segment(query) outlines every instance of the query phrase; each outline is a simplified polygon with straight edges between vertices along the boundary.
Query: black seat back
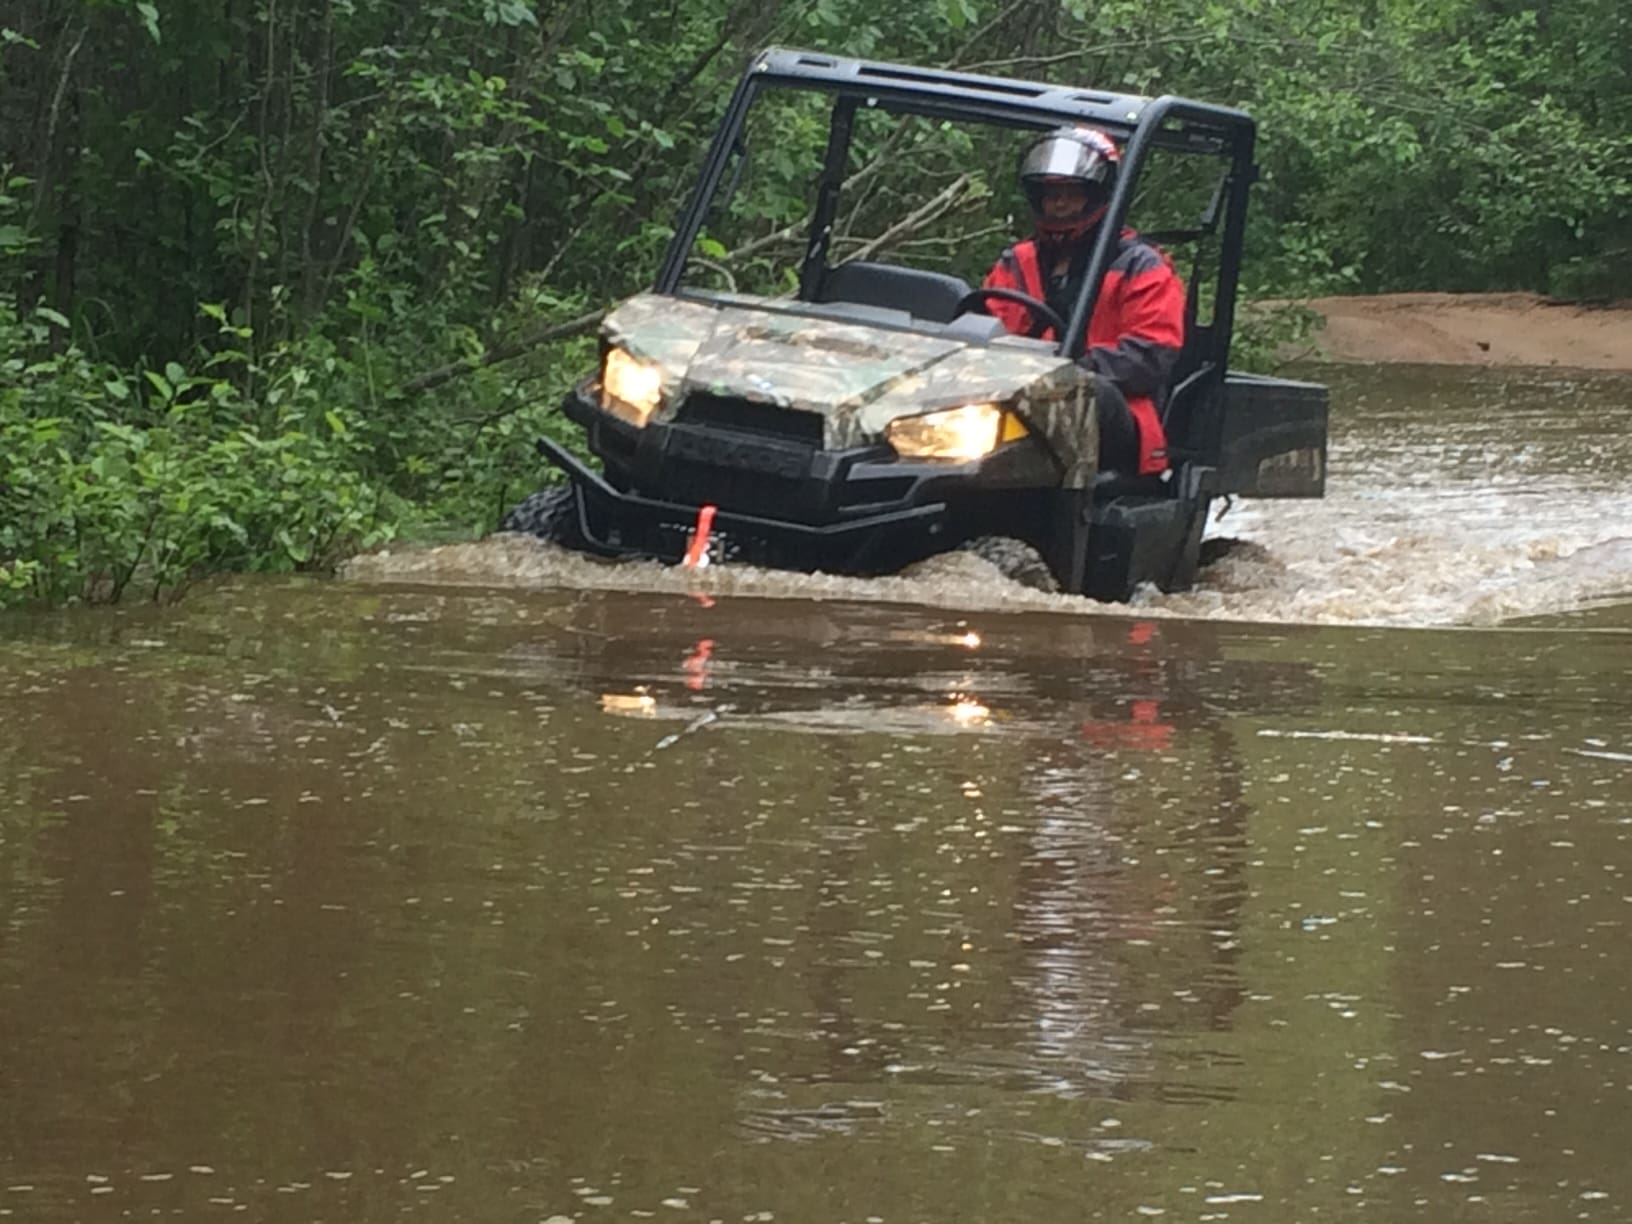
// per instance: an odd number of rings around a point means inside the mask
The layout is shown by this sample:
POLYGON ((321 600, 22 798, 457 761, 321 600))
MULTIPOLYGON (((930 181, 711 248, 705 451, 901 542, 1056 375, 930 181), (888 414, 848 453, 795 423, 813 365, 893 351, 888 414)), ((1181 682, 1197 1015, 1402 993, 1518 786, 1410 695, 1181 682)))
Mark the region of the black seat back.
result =
POLYGON ((1216 400, 1222 385, 1222 373, 1213 357, 1214 324, 1198 324, 1199 286, 1202 269, 1199 253, 1188 287, 1185 315, 1184 342, 1160 405, 1160 414, 1170 450, 1175 458, 1205 459, 1215 424, 1206 410, 1208 403, 1216 400))
POLYGON ((906 311, 919 319, 945 323, 954 318, 958 304, 971 290, 962 279, 947 274, 857 260, 829 269, 824 276, 817 300, 821 302, 850 302, 906 311))

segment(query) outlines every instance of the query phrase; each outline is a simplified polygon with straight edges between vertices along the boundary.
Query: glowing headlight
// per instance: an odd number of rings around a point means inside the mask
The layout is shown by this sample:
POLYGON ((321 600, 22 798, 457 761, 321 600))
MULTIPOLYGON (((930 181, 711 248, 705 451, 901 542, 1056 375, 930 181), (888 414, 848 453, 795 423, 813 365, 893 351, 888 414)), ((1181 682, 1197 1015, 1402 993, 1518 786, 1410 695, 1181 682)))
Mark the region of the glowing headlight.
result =
POLYGON ((1027 431, 1018 418, 992 403, 979 403, 917 416, 898 418, 886 430, 886 438, 902 457, 967 461, 986 456, 1003 443, 1024 436, 1027 431))
POLYGON ((601 405, 603 409, 639 427, 644 427, 661 402, 661 371, 655 364, 643 361, 618 348, 607 350, 601 381, 601 405))

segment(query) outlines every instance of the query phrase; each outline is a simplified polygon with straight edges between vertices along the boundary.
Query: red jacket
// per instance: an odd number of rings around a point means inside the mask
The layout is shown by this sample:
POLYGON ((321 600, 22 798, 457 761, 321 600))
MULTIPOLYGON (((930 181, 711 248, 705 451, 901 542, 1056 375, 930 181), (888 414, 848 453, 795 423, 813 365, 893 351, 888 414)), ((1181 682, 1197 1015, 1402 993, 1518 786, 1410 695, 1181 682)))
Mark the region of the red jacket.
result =
MULTIPOLYGON (((1115 382, 1124 393, 1137 426, 1140 443, 1139 474, 1157 474, 1167 467, 1166 440, 1154 399, 1165 388, 1183 345, 1185 301, 1184 285, 1166 255, 1140 239, 1133 230, 1124 230, 1105 277, 1088 326, 1088 351, 1083 360, 1091 369, 1115 382)), ((1045 302, 1049 298, 1035 240, 1026 240, 1004 251, 987 276, 983 286, 1016 289, 1045 302)), ((986 305, 1011 333, 1054 339, 1054 332, 1022 306, 993 298, 986 305)))

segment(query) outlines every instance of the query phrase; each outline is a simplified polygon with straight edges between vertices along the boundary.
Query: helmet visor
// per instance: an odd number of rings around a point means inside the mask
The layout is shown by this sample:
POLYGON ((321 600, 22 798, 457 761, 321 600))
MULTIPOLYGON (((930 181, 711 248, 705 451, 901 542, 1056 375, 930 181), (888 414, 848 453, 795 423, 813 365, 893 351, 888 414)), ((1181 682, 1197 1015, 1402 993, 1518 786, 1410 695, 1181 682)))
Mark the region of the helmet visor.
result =
POLYGON ((1066 179, 1088 184, 1105 184, 1110 177, 1111 163, 1105 155, 1077 140, 1067 137, 1051 137, 1038 142, 1026 154, 1022 161, 1020 175, 1023 181, 1042 179, 1066 179))

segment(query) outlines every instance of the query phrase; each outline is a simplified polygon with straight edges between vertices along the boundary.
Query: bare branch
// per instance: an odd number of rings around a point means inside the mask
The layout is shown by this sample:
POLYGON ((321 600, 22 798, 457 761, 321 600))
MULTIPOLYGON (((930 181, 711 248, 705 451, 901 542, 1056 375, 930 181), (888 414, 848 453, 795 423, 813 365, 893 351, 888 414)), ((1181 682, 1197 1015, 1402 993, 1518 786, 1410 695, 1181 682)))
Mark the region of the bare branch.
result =
POLYGON ((972 175, 964 173, 917 210, 903 218, 877 237, 859 246, 852 258, 863 259, 889 247, 901 239, 916 232, 941 217, 958 203, 959 199, 972 180, 972 175))
MULTIPOLYGON (((77 37, 65 55, 62 68, 51 102, 47 126, 45 148, 46 164, 49 168, 56 154, 55 143, 63 101, 72 73, 74 63, 88 34, 89 19, 82 21, 77 37)), ((36 187, 32 218, 37 219, 52 176, 49 172, 41 175, 36 187)))
POLYGON ((491 347, 477 357, 448 364, 416 376, 404 384, 401 389, 404 394, 415 395, 445 384, 459 377, 523 355, 542 344, 582 334, 597 325, 607 312, 602 309, 559 322, 521 336, 509 342, 491 347))
POLYGON ((734 294, 738 292, 737 284, 734 275, 726 264, 706 259, 693 255, 690 261, 719 274, 726 284, 728 292, 734 294))
MULTIPOLYGON (((902 240, 895 244, 895 249, 902 251, 926 248, 959 248, 975 242, 1002 235, 1006 240, 1011 233, 1011 226, 1000 223, 960 233, 941 236, 927 236, 902 240)), ((863 246, 867 240, 862 239, 840 239, 835 241, 835 247, 863 246)))
POLYGON ((1015 57, 969 63, 960 66, 960 71, 979 72, 1020 67, 1041 67, 1094 55, 1213 40, 1218 36, 1212 32, 1205 31, 1100 44, 1080 43, 1070 50, 1048 55, 1015 57))
POLYGON ((1015 0, 991 20, 974 31, 957 50, 949 60, 941 65, 944 70, 967 70, 967 66, 961 63, 963 57, 973 48, 982 44, 990 34, 1021 9, 1027 6, 1030 0, 1015 0))

